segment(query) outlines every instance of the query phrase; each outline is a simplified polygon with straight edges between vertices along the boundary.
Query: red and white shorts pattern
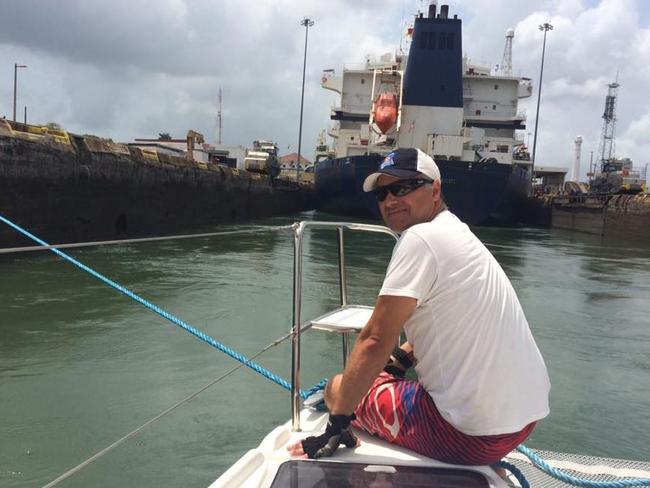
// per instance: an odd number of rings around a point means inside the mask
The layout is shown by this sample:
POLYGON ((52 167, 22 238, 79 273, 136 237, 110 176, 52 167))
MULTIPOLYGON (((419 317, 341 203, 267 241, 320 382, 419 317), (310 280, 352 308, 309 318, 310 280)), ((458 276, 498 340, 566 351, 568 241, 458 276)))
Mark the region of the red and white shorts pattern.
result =
POLYGON ((357 418, 352 425, 390 442, 407 448, 421 454, 447 463, 471 465, 488 465, 497 462, 526 439, 535 427, 535 421, 519 432, 507 434, 487 436, 470 436, 459 431, 446 421, 438 411, 430 395, 418 382, 395 377, 382 371, 355 411, 357 418))

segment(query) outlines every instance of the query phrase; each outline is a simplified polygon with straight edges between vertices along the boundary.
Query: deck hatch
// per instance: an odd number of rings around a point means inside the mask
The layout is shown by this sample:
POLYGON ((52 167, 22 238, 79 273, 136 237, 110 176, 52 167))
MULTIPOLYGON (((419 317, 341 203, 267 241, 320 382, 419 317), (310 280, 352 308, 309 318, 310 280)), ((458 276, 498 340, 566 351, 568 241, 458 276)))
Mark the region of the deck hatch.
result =
POLYGON ((490 487, 488 481, 481 473, 465 469, 412 466, 385 465, 385 469, 379 469, 382 465, 373 464, 324 461, 291 460, 280 465, 271 487, 314 488, 360 488, 373 487, 390 488, 394 487, 477 488, 485 488, 490 487))

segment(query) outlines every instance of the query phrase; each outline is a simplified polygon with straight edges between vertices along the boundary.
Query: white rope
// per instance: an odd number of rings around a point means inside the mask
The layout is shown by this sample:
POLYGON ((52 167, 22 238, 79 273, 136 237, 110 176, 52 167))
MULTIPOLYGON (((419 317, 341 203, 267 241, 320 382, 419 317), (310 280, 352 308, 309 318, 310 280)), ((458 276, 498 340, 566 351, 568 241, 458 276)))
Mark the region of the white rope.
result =
POLYGON ((61 249, 70 248, 76 248, 107 245, 126 244, 160 241, 171 240, 176 240, 227 235, 231 235, 257 233, 261 231, 278 231, 290 229, 291 225, 283 226, 260 226, 250 229, 234 231, 228 231, 205 233, 191 234, 168 236, 162 236, 143 238, 124 239, 120 240, 94 241, 75 243, 52 244, 48 246, 31 246, 8 248, 0 248, 0 254, 5 254, 34 251, 49 250, 53 248, 61 249))

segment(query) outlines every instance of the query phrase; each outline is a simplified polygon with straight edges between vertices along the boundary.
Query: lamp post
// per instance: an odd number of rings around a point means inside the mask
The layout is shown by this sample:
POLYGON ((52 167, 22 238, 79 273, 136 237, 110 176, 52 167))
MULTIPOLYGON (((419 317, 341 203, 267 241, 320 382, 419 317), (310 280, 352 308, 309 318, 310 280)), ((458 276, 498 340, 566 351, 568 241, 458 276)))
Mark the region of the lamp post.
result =
POLYGON ((14 66, 14 81, 13 102, 13 122, 16 122, 16 110, 17 90, 17 72, 19 68, 27 68, 27 66, 26 65, 22 65, 15 63, 14 66))
POLYGON ((296 169, 296 181, 299 181, 300 174, 301 154, 301 146, 302 130, 303 116, 304 96, 305 80, 306 66, 307 52, 308 28, 314 25, 314 21, 306 17, 299 24, 305 27, 305 38, 304 55, 302 79, 301 104, 300 107, 299 135, 298 146, 298 159, 296 169))
POLYGON ((544 31, 543 48, 541 62, 541 66, 539 83, 537 104, 535 126, 533 142, 533 146, 531 170, 531 180, 534 178, 535 160, 537 145, 537 134, 539 123, 539 115, 541 95, 544 64, 545 52, 546 39, 548 31, 553 30, 553 26, 548 22, 538 26, 540 31, 544 31))

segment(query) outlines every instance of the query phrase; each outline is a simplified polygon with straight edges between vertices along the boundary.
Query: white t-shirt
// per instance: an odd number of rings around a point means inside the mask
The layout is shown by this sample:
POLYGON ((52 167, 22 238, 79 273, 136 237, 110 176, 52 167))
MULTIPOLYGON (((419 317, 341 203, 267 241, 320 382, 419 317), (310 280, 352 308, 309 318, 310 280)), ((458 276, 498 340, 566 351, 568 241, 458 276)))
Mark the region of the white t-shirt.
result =
POLYGON ((529 326, 512 285, 497 261, 468 227, 449 211, 443 211, 430 222, 412 226, 403 233, 394 249, 380 295, 407 296, 417 299, 416 309, 404 326, 407 339, 413 347, 419 381, 429 392, 442 416, 457 429, 469 435, 493 435, 517 432, 531 422, 544 418, 549 412, 548 399, 550 384, 545 364, 532 336, 529 326))

